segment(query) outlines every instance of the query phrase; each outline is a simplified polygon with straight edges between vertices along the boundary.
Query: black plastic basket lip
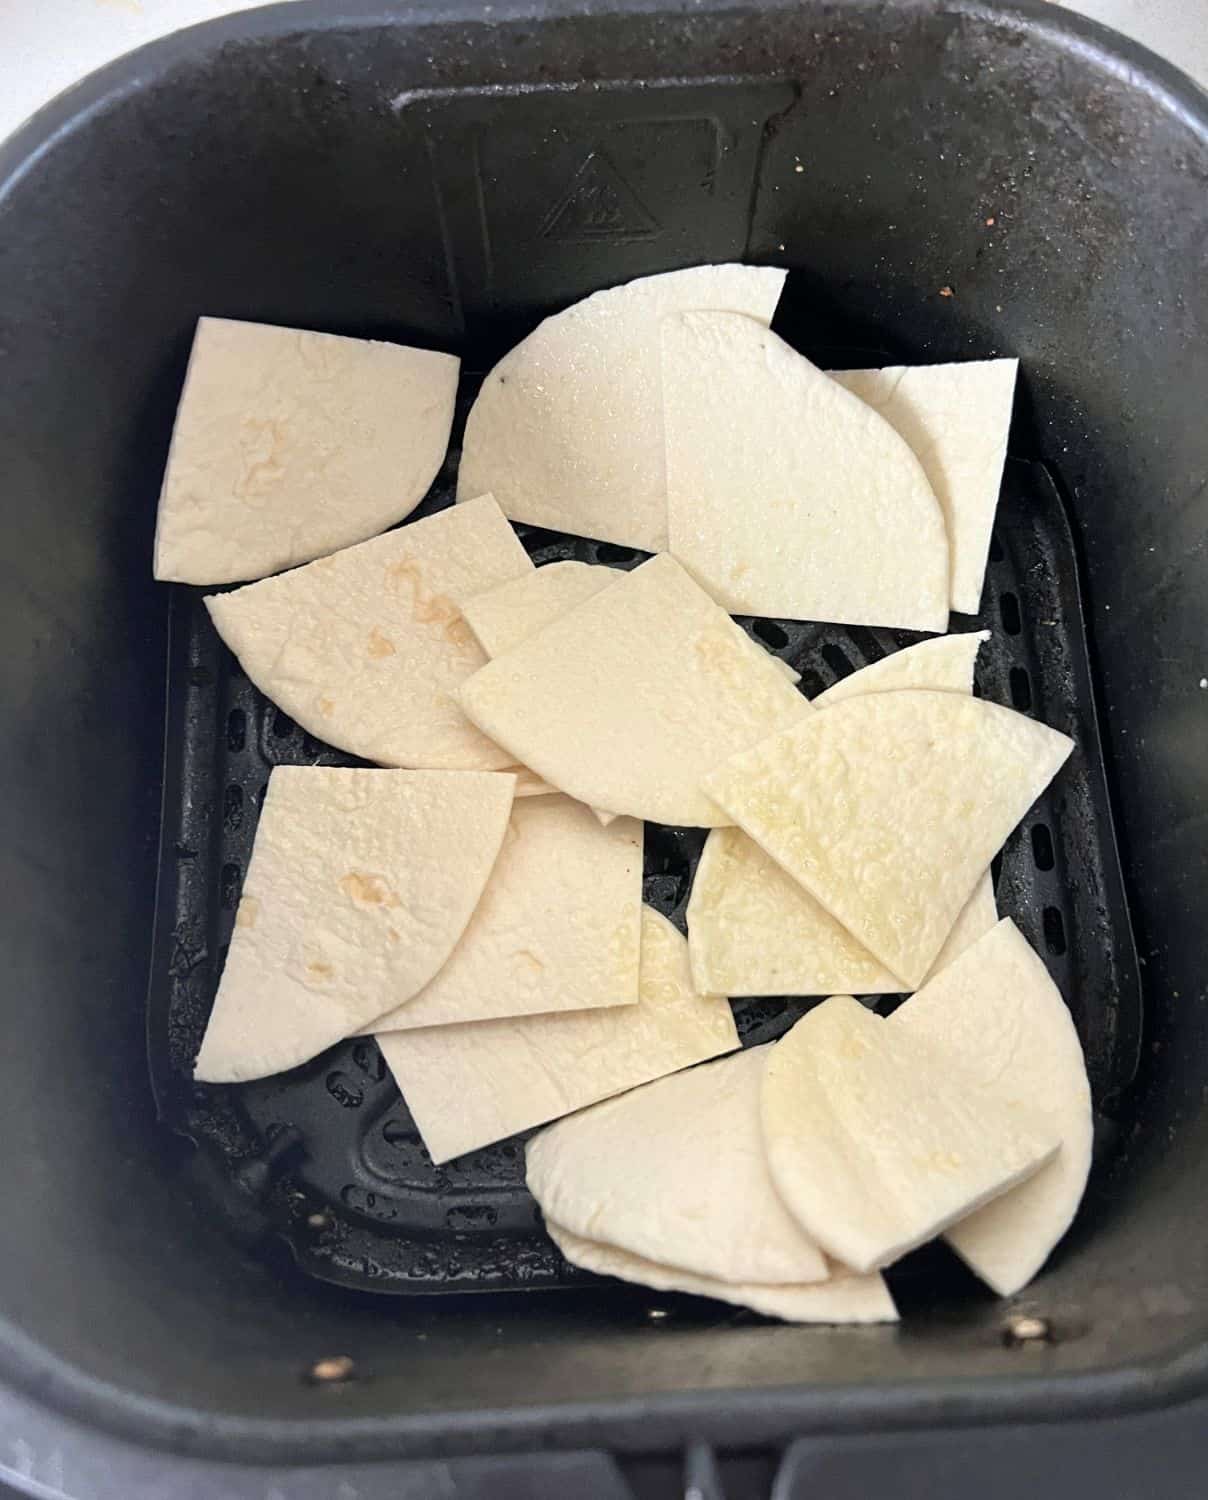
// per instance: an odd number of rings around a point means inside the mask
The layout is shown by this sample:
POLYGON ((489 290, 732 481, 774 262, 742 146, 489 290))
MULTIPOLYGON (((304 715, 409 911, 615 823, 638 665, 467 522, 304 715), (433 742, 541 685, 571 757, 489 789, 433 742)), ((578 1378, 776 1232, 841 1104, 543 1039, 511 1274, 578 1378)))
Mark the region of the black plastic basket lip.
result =
MULTIPOLYGON (((201 1148, 203 1185, 241 1237, 282 1239, 305 1275, 352 1290, 411 1295, 573 1288, 599 1280, 568 1266, 542 1231, 539 1213, 523 1185, 523 1141, 531 1131, 434 1169, 372 1041, 351 1039, 289 1074, 227 1089, 193 1086, 187 1076, 217 979, 259 802, 273 764, 364 764, 305 735, 250 685, 213 631, 196 589, 173 590, 172 666, 160 890, 148 1011, 149 1060, 160 1118, 201 1148), (186 992, 186 1003, 164 1006, 165 979, 186 992)), ((1087 1053, 1098 1109, 1110 1111, 1136 1071, 1141 1031, 1141 994, 1099 737, 1072 537, 1060 492, 1043 464, 1009 462, 980 617, 953 617, 953 629, 992 629, 978 664, 978 690, 1071 732, 1079 748, 996 861, 1001 912, 1013 916, 1044 957, 1072 1007, 1087 1053)), ((922 637, 913 632, 741 618, 743 628, 802 672, 802 690, 811 697, 839 676, 922 637)), ((691 874, 707 831, 647 826, 644 897, 684 930, 691 874)), ((537 565, 568 557, 632 568, 646 554, 519 525, 518 532, 537 565)), ((769 997, 734 1002, 743 1045, 774 1039, 819 1000, 769 997)), ((451 502, 458 453, 455 441, 441 481, 415 515, 429 514, 451 502)), ((886 1013, 898 1000, 868 998, 886 1013)))

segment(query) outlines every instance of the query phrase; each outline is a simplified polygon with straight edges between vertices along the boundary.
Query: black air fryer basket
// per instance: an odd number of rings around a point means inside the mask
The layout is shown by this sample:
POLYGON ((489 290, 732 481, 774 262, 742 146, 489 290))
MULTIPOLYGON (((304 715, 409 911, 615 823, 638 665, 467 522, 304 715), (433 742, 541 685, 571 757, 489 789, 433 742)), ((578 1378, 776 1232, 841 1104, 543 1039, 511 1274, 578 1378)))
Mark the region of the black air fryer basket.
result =
MULTIPOLYGON (((1208 1232, 1199 1223, 1208 1141, 1208 750, 1208 101, 1176 71, 1089 23, 1041 4, 632 0, 328 6, 304 0, 189 30, 119 62, 53 103, 0 151, 0 496, 8 523, 2 563, 5 1036, 0 1065, 0 1474, 36 1493, 99 1496, 671 1495, 682 1481, 703 1496, 763 1494, 789 1441, 776 1494, 971 1493, 1057 1493, 1057 1471, 1098 1461, 1123 1495, 1130 1471, 1086 1423, 1131 1412, 1174 1469, 1208 1473, 1208 1448, 1189 1439, 1208 1388, 1208 1232), (791 268, 776 329, 824 367, 1019 355, 1022 381, 981 615, 954 628, 991 627, 977 689, 1073 735, 1078 750, 996 862, 998 901, 1044 956, 1079 1026, 1096 1106, 1096 1167, 1079 1221, 1044 1273, 1017 1300, 999 1303, 937 1248, 894 1271, 900 1328, 798 1328, 586 1276, 560 1260, 523 1185, 523 1139, 433 1168, 372 1041, 349 1041, 295 1072, 240 1088, 198 1088, 190 1079, 272 766, 355 763, 308 737, 252 687, 217 640, 195 590, 153 585, 149 557, 159 481, 195 318, 202 312, 450 348, 479 374, 544 314, 601 286, 685 265, 736 259, 791 268)), ((914 639, 906 633, 761 620, 741 623, 802 673, 809 694, 914 639)), ((649 830, 645 898, 681 923, 701 833, 649 830)), ((531 555, 633 565, 638 554, 520 527, 531 555)), ((737 1007, 744 1042, 779 1036, 804 1007, 774 996, 737 1007)), ((420 515, 451 501, 459 426, 448 464, 420 515)))

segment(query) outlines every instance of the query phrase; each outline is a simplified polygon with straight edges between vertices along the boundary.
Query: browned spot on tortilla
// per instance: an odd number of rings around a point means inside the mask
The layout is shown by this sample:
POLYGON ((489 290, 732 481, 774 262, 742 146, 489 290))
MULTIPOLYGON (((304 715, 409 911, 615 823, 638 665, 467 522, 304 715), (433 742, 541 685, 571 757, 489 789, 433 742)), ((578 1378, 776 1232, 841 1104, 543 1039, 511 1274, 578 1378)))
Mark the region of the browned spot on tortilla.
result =
POLYGON ((330 717, 334 710, 335 705, 332 699, 326 696, 320 696, 317 706, 320 713, 323 717, 330 717))
POLYGON ((456 622, 460 625, 460 611, 454 601, 446 596, 431 591, 425 586, 418 561, 411 559, 405 559, 392 565, 387 571, 388 580, 396 586, 405 586, 410 592, 412 617, 417 623, 441 625, 447 627, 456 622))
POLYGON ((545 966, 542 960, 530 950, 524 949, 515 952, 512 957, 517 960, 525 967, 534 972, 542 972, 545 966))
POLYGON ((444 634, 451 643, 461 650, 474 644, 476 639, 463 617, 459 613, 456 618, 451 620, 445 625, 444 634))
POLYGON ((255 926, 258 915, 260 904, 258 898, 248 895, 242 898, 237 909, 235 920, 235 926, 249 929, 255 926))
POLYGON ((399 933, 393 928, 387 928, 387 938, 389 942, 394 943, 399 941, 399 933))
POLYGON ((339 880, 339 887, 343 893, 359 904, 389 907, 397 907, 400 903, 397 895, 380 876, 350 871, 339 880))
POLYGON ((323 959, 314 959, 309 961, 306 966, 307 974, 314 979, 323 980, 331 978, 334 974, 334 967, 323 959))
POLYGON ((396 654, 396 649, 393 643, 374 626, 369 633, 367 648, 367 654, 372 658, 380 658, 396 654))

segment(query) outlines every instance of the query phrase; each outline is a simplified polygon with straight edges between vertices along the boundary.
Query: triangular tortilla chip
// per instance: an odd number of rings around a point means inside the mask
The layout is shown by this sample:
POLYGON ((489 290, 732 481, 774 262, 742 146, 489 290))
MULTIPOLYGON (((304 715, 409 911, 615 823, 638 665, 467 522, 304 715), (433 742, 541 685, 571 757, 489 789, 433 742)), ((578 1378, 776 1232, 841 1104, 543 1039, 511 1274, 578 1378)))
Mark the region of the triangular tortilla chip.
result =
POLYGON ((968 614, 978 611, 1005 458, 1018 362, 1015 358, 949 364, 836 372, 831 377, 874 409, 889 422, 917 455, 944 510, 950 553, 950 597, 952 609, 968 614))
POLYGON ((299 1065, 366 1024, 394 999, 420 990, 445 963, 475 910, 505 836, 514 782, 507 775, 280 766, 271 773, 218 993, 196 1063, 195 1077, 204 1082, 232 1082, 267 1076, 299 1065))
POLYGON ((731 821, 701 790, 702 777, 732 753, 813 712, 771 659, 701 590, 671 557, 656 556, 487 666, 465 683, 458 698, 469 719, 545 780, 595 808, 674 825, 714 826, 731 821))
POLYGON ((792 1283, 823 1280, 828 1273, 824 1256, 793 1220, 775 1192, 765 1164, 760 1131, 760 1087, 770 1048, 758 1047, 666 1077, 556 1123, 528 1143, 527 1184, 547 1218, 577 1234, 666 1265, 729 1282, 792 1283))
POLYGON ((362 541, 405 518, 425 495, 447 453, 460 360, 450 355, 399 345, 205 316, 199 320, 176 420, 159 504, 154 569, 156 578, 207 585, 256 579, 362 541))
MULTIPOLYGON (((864 948, 827 910, 740 830, 731 828, 712 832, 697 867, 687 912, 692 967, 698 984, 736 997, 758 995, 873 994, 900 991, 904 983, 864 948)), ((941 637, 904 649, 852 674, 812 701, 818 708, 864 692, 894 690, 915 686, 970 692, 977 650, 989 632, 941 637)), ((932 968, 937 971, 998 921, 988 870, 959 916, 932 968)))
POLYGON ((1074 748, 1070 738, 1009 709, 959 693, 908 689, 861 695, 809 714, 791 729, 738 756, 704 780, 704 788, 759 845, 909 988, 916 988, 931 967, 959 913, 996 852, 1074 748))
POLYGON ((648 907, 642 907, 639 1004, 629 1006, 522 1017, 377 1035, 377 1041, 434 1162, 441 1162, 738 1047, 740 1042, 727 999, 698 995, 692 988, 685 940, 667 919, 648 907))
POLYGON ((835 1258, 862 1274, 883 1267, 1032 1175, 1057 1154, 1061 1137, 1042 1113, 970 1081, 947 1052, 932 1048, 902 1027, 894 1027, 849 996, 837 996, 808 1012, 770 1052, 762 1086, 762 1126, 769 1171, 781 1198, 806 1233, 835 1258))
POLYGON ((604 830, 586 808, 563 796, 533 797, 515 805, 499 857, 474 916, 448 962, 423 990, 399 997, 404 1003, 377 1017, 372 1030, 384 1032, 533 1014, 635 1004, 638 1000, 643 829, 631 820, 617 820, 604 830))
POLYGON ((990 631, 951 634, 924 641, 895 652, 850 674, 811 700, 815 707, 829 707, 845 699, 869 693, 919 688, 970 693, 973 688, 975 665, 980 646, 990 638, 990 631))
POLYGON ((593 295, 545 321, 499 362, 486 378, 467 420, 458 481, 458 499, 491 490, 512 519, 653 552, 667 546, 666 494, 659 370, 659 321, 665 314, 695 308, 725 308, 770 323, 786 272, 770 269, 718 264, 647 277, 593 295))
POLYGON ((513 648, 582 602, 618 580, 624 574, 618 569, 572 561, 558 561, 544 566, 466 601, 462 612, 487 656, 493 658, 513 648))
POLYGON ((1081 1047, 1069 1011, 1042 962, 1010 920, 1004 919, 941 975, 931 981, 889 1019, 891 1024, 928 1043, 971 1088, 986 1088, 1034 1111, 1062 1139, 1060 1154, 1027 1181, 956 1224, 946 1232, 949 1243, 990 1287, 1003 1296, 1013 1295, 1031 1280, 1073 1221, 1090 1170, 1093 1132, 1090 1094, 1081 1047))
MULTIPOLYGON (((841 992, 857 995, 895 993, 908 988, 739 828, 724 828, 711 831, 696 869, 687 914, 692 969, 696 985, 735 997, 782 995, 809 996, 841 992)), ((937 973, 992 927, 998 919, 992 882, 988 869, 959 915, 931 969, 937 973)))
POLYGON ((857 1276, 837 1267, 827 1281, 813 1283, 772 1285, 726 1282, 650 1261, 613 1247, 582 1238, 547 1219, 545 1228, 565 1258, 572 1264, 597 1274, 609 1276, 654 1289, 713 1298, 766 1316, 803 1324, 865 1324, 897 1322, 898 1314, 887 1285, 881 1275, 857 1276))
POLYGON ((732 312, 678 314, 663 323, 663 386, 670 550, 730 612, 943 631, 948 617, 948 549, 942 510, 914 453, 889 424, 758 322, 732 312))
POLYGON ((487 661, 461 614, 461 604, 473 594, 531 571, 533 566, 496 503, 488 496, 464 506, 451 508, 291 572, 205 601, 217 629, 256 686, 314 736, 341 749, 385 765, 443 769, 499 769, 515 758, 484 738, 464 716, 453 697, 454 689, 487 661))

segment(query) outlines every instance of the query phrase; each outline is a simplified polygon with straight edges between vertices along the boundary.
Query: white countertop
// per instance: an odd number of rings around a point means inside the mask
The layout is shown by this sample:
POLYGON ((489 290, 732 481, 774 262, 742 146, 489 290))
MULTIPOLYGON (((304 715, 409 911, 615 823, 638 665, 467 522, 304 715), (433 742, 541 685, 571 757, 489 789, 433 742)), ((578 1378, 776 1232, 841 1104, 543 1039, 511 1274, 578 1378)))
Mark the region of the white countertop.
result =
MULTIPOLYGON (((254 6, 263 0, 0 0, 0 140, 49 98, 105 62, 141 44, 190 24, 254 6)), ((1070 0, 1074 8, 1120 30, 1172 59, 1208 86, 1208 0, 1070 0)))

